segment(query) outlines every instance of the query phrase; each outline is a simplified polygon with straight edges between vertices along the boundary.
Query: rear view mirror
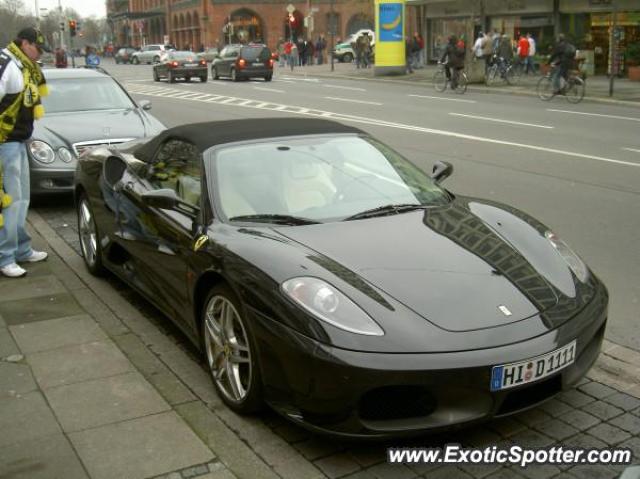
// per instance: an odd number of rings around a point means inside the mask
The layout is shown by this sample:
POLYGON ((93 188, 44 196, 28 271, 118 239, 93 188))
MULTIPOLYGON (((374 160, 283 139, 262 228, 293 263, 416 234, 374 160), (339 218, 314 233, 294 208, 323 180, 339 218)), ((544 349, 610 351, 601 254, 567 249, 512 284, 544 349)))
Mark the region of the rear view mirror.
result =
POLYGON ((143 204, 150 207, 171 210, 175 209, 178 204, 179 199, 176 193, 173 189, 166 188, 162 189, 154 190, 144 193, 141 197, 143 204))
POLYGON ((104 163, 103 172, 104 181, 111 189, 115 189, 122 178, 127 168, 127 164, 120 158, 111 156, 106 159, 104 163))
POLYGON ((438 161, 434 164, 432 172, 431 177, 436 183, 440 183, 450 176, 453 172, 453 165, 448 162, 438 161))

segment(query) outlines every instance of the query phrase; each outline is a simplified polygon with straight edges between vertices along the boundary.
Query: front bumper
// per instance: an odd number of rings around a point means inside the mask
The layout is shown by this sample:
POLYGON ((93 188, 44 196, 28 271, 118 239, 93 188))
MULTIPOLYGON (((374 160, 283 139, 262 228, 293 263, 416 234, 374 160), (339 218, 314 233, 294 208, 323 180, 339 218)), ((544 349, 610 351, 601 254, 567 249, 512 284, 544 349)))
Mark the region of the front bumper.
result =
POLYGON ((348 437, 379 437, 408 435, 454 428, 508 415, 534 407, 575 384, 584 376, 598 357, 606 324, 608 299, 606 289, 600 284, 593 300, 573 318, 562 326, 543 335, 523 342, 495 348, 452 353, 416 354, 392 354, 360 352, 335 348, 306 337, 250 309, 257 339, 266 400, 276 411, 303 426, 316 431, 348 437), (574 363, 554 375, 526 385, 496 392, 490 392, 491 369, 495 365, 524 360, 552 351, 570 342, 577 339, 577 355, 574 363))
POLYGON ((30 185, 32 195, 59 194, 72 193, 75 170, 75 166, 71 168, 49 168, 40 166, 34 167, 32 162, 30 172, 30 176, 31 180, 30 185))

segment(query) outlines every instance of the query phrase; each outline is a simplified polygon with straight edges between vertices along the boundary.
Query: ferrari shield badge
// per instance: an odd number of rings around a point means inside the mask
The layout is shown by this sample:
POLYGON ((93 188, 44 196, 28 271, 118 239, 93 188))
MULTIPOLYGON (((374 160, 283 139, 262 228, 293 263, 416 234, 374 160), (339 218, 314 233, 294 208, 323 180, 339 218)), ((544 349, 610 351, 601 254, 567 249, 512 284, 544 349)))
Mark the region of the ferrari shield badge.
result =
POLYGON ((200 250, 209 239, 207 235, 201 235, 195 240, 193 248, 194 252, 196 252, 200 250))

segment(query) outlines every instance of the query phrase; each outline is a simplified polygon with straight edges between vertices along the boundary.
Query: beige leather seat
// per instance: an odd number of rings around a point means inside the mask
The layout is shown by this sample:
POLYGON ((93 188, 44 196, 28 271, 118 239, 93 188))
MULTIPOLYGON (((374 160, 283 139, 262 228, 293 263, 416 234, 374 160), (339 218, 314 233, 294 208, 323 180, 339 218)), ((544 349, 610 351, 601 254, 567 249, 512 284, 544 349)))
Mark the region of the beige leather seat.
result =
POLYGON ((330 203, 336 191, 326 171, 316 163, 298 158, 292 158, 283 169, 282 181, 283 197, 285 204, 288 209, 290 214, 295 214, 310 208, 322 207, 330 203))

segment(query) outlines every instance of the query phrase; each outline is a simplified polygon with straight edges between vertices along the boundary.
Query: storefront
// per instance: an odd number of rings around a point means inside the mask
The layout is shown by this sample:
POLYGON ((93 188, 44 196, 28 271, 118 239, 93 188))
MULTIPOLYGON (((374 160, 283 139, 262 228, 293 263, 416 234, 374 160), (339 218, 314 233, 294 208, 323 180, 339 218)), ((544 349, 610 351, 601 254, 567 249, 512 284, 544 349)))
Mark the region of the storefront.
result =
POLYGON ((474 17, 480 12, 473 12, 469 2, 457 1, 451 1, 449 2, 429 3, 425 4, 425 10, 427 30, 427 41, 426 45, 427 51, 427 61, 434 61, 439 60, 445 49, 449 36, 454 35, 458 37, 465 35, 468 21, 470 17, 474 17))
POLYGON ((552 43, 554 31, 553 22, 553 0, 513 0, 509 1, 497 0, 487 0, 485 4, 488 17, 488 28, 507 35, 515 41, 522 35, 531 34, 543 51, 552 43))

